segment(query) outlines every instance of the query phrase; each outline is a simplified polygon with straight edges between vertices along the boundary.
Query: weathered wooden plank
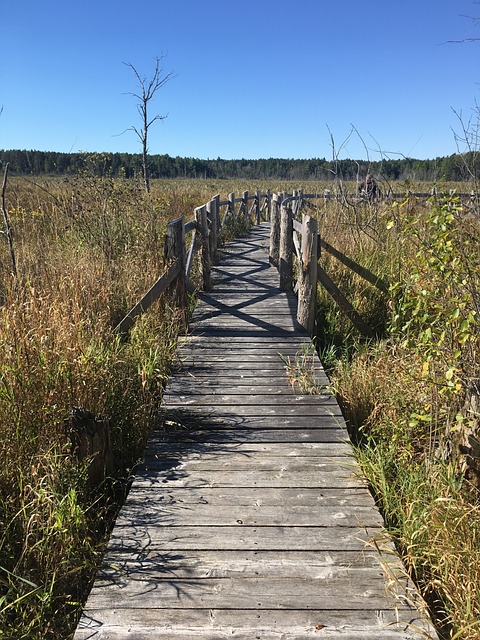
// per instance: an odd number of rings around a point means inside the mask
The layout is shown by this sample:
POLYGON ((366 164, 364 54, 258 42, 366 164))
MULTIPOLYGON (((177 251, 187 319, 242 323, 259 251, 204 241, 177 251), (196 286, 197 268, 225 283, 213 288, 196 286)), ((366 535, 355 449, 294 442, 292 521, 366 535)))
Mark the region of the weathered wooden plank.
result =
MULTIPOLYGON (((277 631, 270 629, 262 629, 258 625, 238 630, 234 627, 218 628, 213 630, 200 626, 182 627, 175 622, 175 626, 158 627, 158 625, 150 628, 141 627, 135 629, 135 640, 169 640, 173 638, 180 638, 184 640, 189 640, 194 637, 212 640, 224 640, 231 637, 237 640, 251 640, 255 638, 260 639, 268 636, 272 640, 306 640, 319 637, 317 629, 323 629, 323 624, 309 630, 304 625, 300 627, 287 626, 277 631)), ((369 640, 380 638, 384 640, 410 640, 421 637, 416 632, 414 636, 408 629, 409 622, 405 621, 394 630, 390 627, 364 627, 340 625, 339 629, 329 629, 327 637, 331 640, 369 640)), ((81 631, 75 636, 76 640, 123 640, 130 633, 131 625, 129 611, 124 612, 126 622, 124 626, 109 627, 104 629, 97 629, 94 636, 91 628, 81 631)), ((423 635, 423 639, 432 637, 423 635)))
MULTIPOLYGON (((331 469, 328 474, 309 475, 303 470, 286 470, 282 472, 268 471, 226 470, 203 470, 193 475, 182 469, 158 471, 152 466, 147 468, 143 476, 140 472, 135 479, 137 487, 168 486, 173 489, 177 487, 185 488, 238 487, 298 488, 342 488, 358 486, 359 481, 350 474, 340 472, 334 473, 331 469)), ((343 515, 344 520, 337 525, 342 527, 345 521, 348 526, 352 526, 346 515, 343 515)), ((285 505, 285 514, 281 508, 279 517, 284 517, 287 523, 287 508, 285 505)), ((320 523, 320 514, 316 515, 320 523)))
POLYGON ((229 393, 208 393, 206 389, 203 395, 188 393, 175 393, 169 390, 164 397, 164 401, 171 407, 181 406, 188 407, 191 403, 198 407, 205 405, 219 407, 235 405, 236 411, 241 413, 245 410, 255 410, 254 415, 276 415, 280 412, 284 415, 294 414, 299 415, 341 415, 338 404, 331 394, 320 394, 302 395, 291 392, 271 395, 267 394, 248 395, 244 394, 240 396, 229 393))
MULTIPOLYGON (((304 442, 319 443, 336 443, 348 440, 348 433, 332 426, 321 428, 297 428, 291 429, 265 428, 265 424, 261 429, 261 423, 257 424, 249 429, 243 428, 221 429, 217 430, 211 429, 207 430, 199 428, 195 431, 186 429, 182 431, 178 430, 165 432, 163 436, 165 443, 172 443, 180 441, 202 444, 208 443, 221 445, 237 443, 242 444, 246 442, 251 443, 300 443, 304 442)), ((158 437, 156 441, 162 441, 158 437)))
POLYGON ((301 441, 296 443, 289 442, 285 443, 261 443, 255 442, 233 443, 226 443, 220 446, 206 442, 195 446, 188 442, 181 442, 170 444, 164 442, 164 432, 155 432, 150 439, 146 456, 155 456, 159 457, 175 455, 187 459, 232 456, 233 460, 246 456, 255 458, 258 456, 262 458, 269 457, 275 458, 280 457, 295 457, 310 456, 316 454, 323 457, 334 456, 345 456, 348 460, 353 457, 352 449, 349 442, 336 442, 318 443, 301 441))
POLYGON ((332 571, 319 573, 314 580, 293 577, 287 580, 261 577, 251 578, 210 578, 206 580, 181 580, 129 579, 117 574, 114 581, 109 574, 103 582, 99 581, 96 597, 97 607, 146 608, 154 608, 160 599, 165 609, 210 607, 214 608, 265 609, 287 609, 310 608, 314 592, 317 603, 324 608, 344 608, 350 610, 384 608, 386 604, 384 579, 374 580, 381 574, 380 570, 357 570, 353 566, 349 575, 332 571))
POLYGON ((280 632, 291 633, 295 630, 299 633, 315 632, 316 639, 323 637, 317 631, 328 630, 327 639, 337 630, 344 634, 338 637, 349 640, 375 640, 389 638, 406 640, 416 636, 409 635, 407 621, 419 628, 425 628, 417 611, 410 609, 412 615, 408 621, 402 613, 408 608, 400 605, 399 613, 392 607, 356 610, 353 623, 348 624, 345 611, 337 607, 330 609, 321 609, 318 605, 307 609, 226 609, 191 608, 187 609, 161 609, 161 602, 155 602, 157 606, 142 610, 137 609, 123 610, 116 607, 112 610, 102 609, 92 610, 92 621, 84 620, 85 628, 100 629, 99 619, 103 619, 110 628, 120 627, 119 616, 128 615, 133 627, 137 625, 158 629, 164 632, 166 628, 174 632, 176 625, 188 633, 184 638, 189 640, 195 637, 197 632, 212 633, 216 630, 226 633, 230 630, 230 636, 236 637, 241 630, 252 632, 251 636, 240 636, 249 640, 254 640, 260 633, 260 640, 273 638, 281 640, 280 632), (372 635, 366 636, 346 635, 350 632, 365 631, 367 627, 372 635), (396 635, 384 636, 383 631, 391 631, 396 635), (404 621, 397 626, 399 616, 404 621), (323 623, 322 629, 315 628, 323 623), (274 635, 264 635, 270 631, 274 635), (398 630, 402 631, 404 635, 399 635, 398 630))
MULTIPOLYGON (((144 486, 140 480, 138 488, 118 517, 117 526, 132 525, 139 521, 147 525, 165 526, 169 525, 182 526, 235 526, 239 525, 268 527, 273 526, 294 526, 298 527, 315 526, 327 526, 332 523, 339 527, 354 527, 361 521, 364 526, 382 526, 383 522, 379 514, 373 509, 371 504, 362 507, 357 506, 344 509, 340 506, 321 506, 316 513, 312 513, 312 505, 286 505, 280 509, 280 502, 272 506, 252 506, 229 504, 218 502, 210 503, 202 496, 198 503, 187 508, 185 503, 176 502, 172 505, 150 498, 145 487, 151 488, 152 482, 150 476, 144 486)), ((175 490, 175 481, 169 482, 170 490, 175 490)), ((190 487, 188 481, 180 483, 182 487, 190 487)), ((193 487, 198 488, 198 483, 192 483, 193 487)))
POLYGON ((214 363, 226 361, 231 364, 237 362, 251 362, 257 357, 261 357, 262 362, 266 362, 280 364, 280 369, 285 369, 286 365, 284 359, 289 360, 291 364, 295 364, 298 359, 298 368, 302 366, 301 360, 303 355, 307 362, 303 364, 303 368, 306 369, 314 363, 316 371, 322 371, 320 364, 310 354, 304 354, 300 351, 295 349, 284 350, 264 349, 219 349, 215 350, 206 348, 193 348, 190 350, 181 350, 178 355, 178 360, 184 363, 199 361, 205 361, 214 363))
POLYGON ((116 327, 114 332, 121 334, 127 332, 133 325, 137 316, 145 312, 160 296, 179 275, 182 267, 182 263, 180 259, 176 259, 157 280, 149 290, 142 298, 128 313, 116 327))
POLYGON ((233 380, 227 380, 224 376, 220 379, 205 378, 201 381, 190 378, 186 376, 182 378, 177 378, 175 384, 169 385, 168 394, 202 395, 206 394, 210 395, 221 395, 226 387, 232 396, 245 395, 252 395, 259 391, 263 394, 274 395, 282 395, 292 396, 292 385, 286 380, 279 382, 275 387, 271 386, 271 377, 258 379, 254 376, 252 376, 256 384, 252 384, 252 380, 247 379, 233 380))
MULTIPOLYGON (((224 351, 227 354, 237 354, 240 358, 244 356, 252 357, 264 355, 276 356, 280 354, 283 356, 292 358, 296 357, 307 356, 314 360, 310 353, 305 353, 301 345, 289 344, 282 345, 277 343, 268 344, 263 344, 260 342, 251 343, 247 342, 242 343, 238 343, 234 341, 217 341, 206 336, 197 336, 196 343, 192 339, 190 344, 180 348, 178 354, 179 359, 186 356, 205 353, 206 357, 210 352, 215 358, 215 355, 224 351)), ((322 368, 319 362, 315 359, 318 369, 322 368)))
POLYGON ((319 527, 297 526, 231 526, 147 526, 140 522, 134 525, 116 526, 110 540, 109 549, 112 553, 117 551, 143 554, 146 548, 153 552, 155 550, 174 552, 181 550, 192 550, 196 549, 217 550, 292 551, 363 551, 371 547, 375 538, 382 538, 382 529, 378 527, 343 527, 333 526, 319 527))
POLYGON ((188 414, 171 412, 167 413, 163 418, 163 435, 164 441, 177 441, 183 437, 187 440, 193 438, 198 441, 211 442, 235 442, 239 444, 253 442, 281 442, 294 444, 304 442, 337 442, 348 441, 348 434, 346 428, 341 426, 338 416, 330 417, 326 416, 316 419, 309 416, 287 418, 271 416, 248 416, 243 418, 226 413, 222 416, 209 414, 193 409, 188 414))
MULTIPOLYGON (((342 509, 372 506, 372 497, 366 487, 334 488, 330 487, 324 488, 320 491, 316 488, 292 488, 288 487, 281 489, 265 487, 242 487, 192 488, 184 489, 165 486, 162 490, 154 493, 159 506, 175 504, 196 506, 201 502, 205 504, 230 504, 239 507, 267 507, 288 505, 293 503, 298 506, 304 505, 313 508, 331 507, 335 506, 342 509)), ((126 504, 129 509, 130 500, 138 501, 142 495, 146 501, 152 500, 150 491, 141 487, 134 482, 133 489, 126 504)))
MULTIPOLYGON (((102 573, 103 578, 112 575, 117 566, 123 575, 128 574, 147 575, 159 580, 173 578, 220 578, 240 576, 246 578, 254 578, 260 575, 267 578, 288 578, 292 576, 296 578, 314 579, 319 575, 326 575, 330 571, 345 575, 351 567, 370 574, 372 569, 378 574, 380 566, 379 555, 376 550, 354 551, 292 551, 280 553, 276 551, 265 551, 260 554, 255 551, 224 551, 199 549, 175 554, 152 552, 147 551, 140 565, 127 553, 114 555, 107 552, 102 573)), ((393 575, 400 569, 392 550, 385 550, 384 555, 385 562, 394 560, 393 575)))
MULTIPOLYGON (((199 471, 220 471, 227 470, 237 472, 243 470, 250 473, 253 467, 255 472, 270 472, 274 475, 289 472, 304 472, 310 474, 331 474, 352 475, 359 472, 355 459, 344 456, 303 456, 277 457, 273 460, 271 456, 257 454, 254 459, 251 455, 240 454, 234 455, 228 453, 223 455, 219 452, 217 455, 207 456, 201 456, 197 454, 192 456, 185 455, 180 457, 155 455, 146 455, 144 464, 148 471, 157 471, 174 469, 183 470, 192 473, 199 471)), ((144 475, 147 471, 137 472, 144 475)))
MULTIPOLYGON (((173 401, 174 395, 167 406, 173 410, 182 408, 202 411, 202 407, 208 408, 213 416, 220 417, 224 416, 227 418, 233 415, 240 416, 271 417, 275 416, 283 419, 291 417, 314 417, 318 419, 325 417, 341 417, 341 412, 338 404, 323 400, 320 395, 319 405, 303 403, 294 404, 294 396, 292 396, 292 403, 285 402, 277 404, 245 404, 231 398, 222 405, 221 399, 212 406, 212 399, 203 397, 202 401, 194 396, 185 396, 177 397, 177 401, 173 401), (233 403, 235 403, 233 412, 233 403)), ((279 395, 279 399, 286 398, 279 395)), ((247 396, 239 396, 244 399, 247 396)))
POLYGON ((224 640, 232 637, 236 640, 300 640, 325 637, 336 640, 410 640, 420 636, 409 628, 424 629, 428 634, 429 628, 416 611, 395 611, 393 607, 375 610, 370 608, 356 611, 352 621, 348 621, 344 610, 334 609, 321 609, 318 605, 310 609, 270 610, 266 609, 252 610, 218 609, 176 609, 170 612, 157 608, 149 610, 134 609, 92 610, 90 619, 81 620, 85 635, 78 636, 78 640, 92 639, 99 640, 119 640, 128 637, 128 628, 136 628, 135 640, 151 640, 155 638, 166 640, 172 637, 185 640, 198 637, 210 640, 224 640))

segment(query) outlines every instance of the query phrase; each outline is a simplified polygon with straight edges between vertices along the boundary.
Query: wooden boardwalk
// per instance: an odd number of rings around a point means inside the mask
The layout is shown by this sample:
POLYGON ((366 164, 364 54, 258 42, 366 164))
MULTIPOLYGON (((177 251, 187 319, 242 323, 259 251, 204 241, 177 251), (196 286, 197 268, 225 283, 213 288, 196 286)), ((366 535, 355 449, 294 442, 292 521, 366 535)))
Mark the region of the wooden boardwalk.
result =
POLYGON ((165 393, 165 431, 157 431, 150 440, 145 459, 120 514, 107 549, 104 564, 88 600, 74 640, 132 638, 136 640, 192 639, 291 640, 334 638, 346 640, 409 639, 436 637, 431 625, 412 605, 418 598, 382 532, 382 520, 352 458, 345 425, 318 359, 311 354, 308 337, 295 327, 295 296, 278 290, 278 273, 267 264, 268 225, 260 225, 248 236, 233 243, 215 271, 214 294, 202 294, 189 336, 181 342, 177 365, 165 393), (304 357, 314 369, 315 394, 291 388, 285 364, 304 357))

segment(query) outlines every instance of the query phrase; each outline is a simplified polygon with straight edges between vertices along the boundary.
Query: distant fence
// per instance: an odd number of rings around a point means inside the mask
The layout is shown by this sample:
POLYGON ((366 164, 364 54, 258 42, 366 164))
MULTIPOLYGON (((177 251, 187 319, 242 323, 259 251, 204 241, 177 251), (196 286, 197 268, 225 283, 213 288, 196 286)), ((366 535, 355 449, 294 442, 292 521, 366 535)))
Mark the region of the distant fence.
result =
MULTIPOLYGON (((164 253, 165 270, 150 289, 114 329, 118 334, 126 334, 133 325, 137 317, 144 312, 166 291, 180 316, 180 322, 185 325, 187 321, 187 293, 195 290, 190 278, 195 255, 199 255, 199 288, 204 291, 212 290, 211 266, 217 263, 219 246, 228 227, 238 231, 265 220, 271 222, 269 259, 271 264, 279 269, 280 290, 295 290, 298 297, 297 322, 313 336, 315 332, 317 283, 323 286, 363 337, 370 338, 375 334, 318 262, 322 251, 327 252, 384 293, 389 293, 389 284, 335 248, 318 235, 317 219, 303 213, 300 220, 301 207, 314 199, 338 199, 342 196, 328 193, 305 194, 301 192, 273 194, 268 190, 265 194, 258 190, 252 194, 245 190, 240 198, 233 192, 223 201, 218 194, 208 202, 194 209, 194 219, 185 223, 183 216, 168 223, 166 230, 164 253)), ((390 199, 401 199, 409 195, 421 199, 436 197, 436 194, 405 194, 390 194, 390 199)), ((454 194, 463 199, 478 200, 478 194, 454 194)), ((356 200, 366 200, 361 195, 350 196, 356 200)))

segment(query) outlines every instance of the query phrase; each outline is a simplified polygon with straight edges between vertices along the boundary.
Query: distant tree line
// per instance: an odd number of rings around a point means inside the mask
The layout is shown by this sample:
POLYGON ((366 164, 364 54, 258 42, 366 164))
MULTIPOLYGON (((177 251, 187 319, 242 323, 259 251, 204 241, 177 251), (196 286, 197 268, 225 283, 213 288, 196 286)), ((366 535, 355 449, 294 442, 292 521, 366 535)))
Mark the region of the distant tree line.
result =
MULTIPOLYGON (((472 168, 478 176, 480 165, 478 154, 455 154, 450 156, 427 160, 404 158, 368 162, 345 159, 332 161, 323 158, 303 159, 284 159, 280 158, 227 160, 219 158, 206 160, 189 157, 172 157, 168 155, 149 155, 150 178, 249 179, 309 180, 328 181, 336 177, 345 180, 355 180, 371 173, 388 181, 401 180, 412 180, 434 182, 439 180, 456 181, 467 180, 472 168)), ((140 154, 117 153, 66 153, 19 150, 0 150, 0 171, 8 161, 12 174, 38 176, 42 175, 59 176, 71 175, 87 169, 103 175, 133 177, 142 173, 142 158, 140 154)))

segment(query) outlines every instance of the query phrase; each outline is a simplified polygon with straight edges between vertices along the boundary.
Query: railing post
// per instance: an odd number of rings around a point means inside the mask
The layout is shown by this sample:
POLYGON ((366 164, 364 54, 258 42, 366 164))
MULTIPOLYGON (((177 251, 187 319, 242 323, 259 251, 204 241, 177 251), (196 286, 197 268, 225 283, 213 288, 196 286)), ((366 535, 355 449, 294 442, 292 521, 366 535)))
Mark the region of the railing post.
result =
POLYGON ((228 195, 228 199, 229 203, 228 205, 228 209, 231 215, 232 221, 233 222, 235 222, 235 193, 233 192, 228 195))
POLYGON ((267 215, 266 220, 269 221, 271 220, 271 218, 272 196, 271 191, 272 190, 268 189, 267 190, 266 196, 267 200, 267 215))
POLYGON ((209 239, 208 227, 207 210, 206 205, 204 205, 195 209, 195 218, 200 239, 200 253, 202 276, 202 287, 203 291, 211 291, 211 267, 210 262, 209 239))
POLYGON ((256 195, 256 223, 258 226, 261 222, 261 210, 260 206, 261 190, 257 188, 256 195))
POLYGON ((242 198, 243 214, 243 221, 246 227, 247 227, 248 223, 249 223, 248 219, 249 209, 248 200, 249 192, 244 190, 242 198))
MULTIPOLYGON (((292 214, 294 218, 296 218, 297 210, 297 203, 298 201, 296 199, 293 199, 291 203, 292 210, 292 214)), ((296 198, 298 196, 298 192, 296 189, 292 191, 292 194, 293 198, 296 198)))
POLYGON ((219 217, 219 209, 218 204, 220 195, 217 195, 207 203, 207 216, 210 221, 209 246, 210 256, 211 263, 216 264, 218 259, 217 253, 218 245, 219 217))
POLYGON ((306 329, 310 336, 314 336, 316 312, 316 307, 318 244, 318 225, 316 220, 310 216, 302 215, 301 261, 298 282, 299 286, 298 293, 298 301, 297 320, 301 327, 306 329))
POLYGON ((278 268, 279 266, 280 231, 280 212, 281 194, 273 194, 270 218, 271 225, 270 234, 270 250, 269 254, 270 258, 270 264, 278 268))
POLYGON ((165 239, 164 259, 167 264, 179 260, 180 266, 179 274, 170 287, 172 299, 174 304, 180 312, 180 321, 182 328, 186 328, 187 320, 187 305, 186 282, 185 270, 186 258, 185 240, 184 219, 181 217, 167 224, 165 239))
POLYGON ((300 213, 303 197, 304 192, 303 189, 299 189, 298 192, 299 199, 297 202, 297 214, 299 214, 300 213))
POLYGON ((280 290, 291 290, 293 278, 293 216, 291 203, 281 205, 280 228, 279 272, 280 274, 280 290))

